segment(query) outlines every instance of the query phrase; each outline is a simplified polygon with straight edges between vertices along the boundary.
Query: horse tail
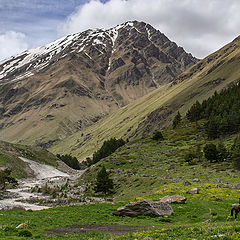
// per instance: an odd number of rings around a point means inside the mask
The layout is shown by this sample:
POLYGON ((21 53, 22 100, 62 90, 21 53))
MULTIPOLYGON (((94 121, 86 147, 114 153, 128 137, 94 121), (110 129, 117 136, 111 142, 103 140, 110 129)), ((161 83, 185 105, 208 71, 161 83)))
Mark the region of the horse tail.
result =
POLYGON ((231 211, 231 216, 233 216, 233 212, 235 209, 236 208, 232 208, 231 211))

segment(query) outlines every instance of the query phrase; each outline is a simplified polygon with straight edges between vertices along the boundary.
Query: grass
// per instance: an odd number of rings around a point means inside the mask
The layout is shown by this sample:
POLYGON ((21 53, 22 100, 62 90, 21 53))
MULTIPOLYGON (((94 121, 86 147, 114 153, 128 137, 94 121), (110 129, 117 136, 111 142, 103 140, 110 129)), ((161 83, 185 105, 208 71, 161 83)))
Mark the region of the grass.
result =
MULTIPOLYGON (((228 188, 224 186, 216 185, 220 182, 237 185, 240 179, 240 173, 234 170, 230 161, 226 162, 209 164, 203 157, 192 165, 185 162, 184 155, 187 151, 198 147, 202 149, 205 144, 209 142, 203 131, 204 120, 197 124, 184 121, 175 129, 168 127, 163 131, 164 141, 153 141, 151 136, 128 143, 112 154, 87 170, 80 181, 80 185, 84 183, 89 185, 88 194, 92 194, 90 189, 94 183, 96 172, 104 165, 111 172, 111 176, 116 184, 116 192, 113 196, 114 201, 100 204, 91 204, 61 207, 38 211, 12 212, 1 212, 0 217, 1 228, 0 239, 24 239, 18 236, 21 230, 15 228, 21 223, 27 223, 27 228, 33 235, 32 239, 140 239, 238 239, 240 235, 240 222, 229 216, 232 204, 238 202, 239 191, 237 187, 228 188), (152 217, 148 216, 128 217, 119 217, 110 215, 119 207, 123 206, 130 201, 135 201, 141 199, 148 199, 156 201, 163 196, 174 194, 184 195, 187 199, 186 204, 171 204, 174 211, 172 216, 152 217), (98 233, 91 233, 80 235, 47 236, 46 231, 64 226, 83 225, 109 225, 146 226, 145 231, 120 235, 113 235, 98 233), (186 191, 195 187, 200 187, 200 194, 188 194, 186 191), (183 185, 184 180, 188 180, 193 184, 188 186, 183 185), (210 212, 216 213, 213 217, 210 212)), ((223 139, 225 145, 230 149, 234 136, 228 136, 223 139)), ((215 139, 214 143, 220 141, 215 139)))
MULTIPOLYGON (((82 177, 79 183, 88 185, 89 193, 92 194, 92 187, 96 178, 96 174, 101 168, 103 164, 111 174, 111 176, 116 184, 116 193, 114 196, 115 200, 127 200, 130 198, 145 196, 146 193, 158 191, 160 187, 169 184, 177 185, 182 183, 188 179, 192 180, 198 178, 200 182, 210 184, 217 180, 233 184, 237 184, 240 176, 238 172, 232 171, 233 167, 231 162, 215 163, 210 164, 203 156, 199 159, 195 159, 195 163, 190 164, 185 161, 184 156, 188 152, 199 148, 201 152, 206 143, 212 142, 217 144, 220 140, 209 141, 203 133, 203 120, 198 125, 183 121, 182 125, 175 130, 170 127, 163 131, 164 141, 155 141, 151 139, 151 136, 128 143, 110 156, 102 160, 88 169, 82 177)), ((230 149, 234 136, 224 138, 224 144, 230 149)))
POLYGON ((23 157, 37 161, 41 163, 43 163, 55 166, 57 165, 57 158, 51 153, 46 150, 39 147, 30 146, 17 144, 7 143, 9 142, 0 141, 0 167, 8 167, 12 169, 13 175, 14 177, 18 178, 22 178, 27 177, 27 173, 25 169, 25 165, 24 162, 19 159, 19 157, 23 157))

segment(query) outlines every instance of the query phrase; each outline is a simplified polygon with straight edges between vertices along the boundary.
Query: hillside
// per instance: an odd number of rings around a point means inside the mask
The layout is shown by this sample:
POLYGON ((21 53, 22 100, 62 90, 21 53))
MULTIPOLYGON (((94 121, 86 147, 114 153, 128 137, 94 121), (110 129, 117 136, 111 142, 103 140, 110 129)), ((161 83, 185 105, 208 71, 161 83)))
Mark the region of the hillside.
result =
POLYGON ((41 47, 29 50, 7 60, 0 62, 0 136, 6 141, 30 144, 34 144, 45 147, 49 147, 55 142, 70 135, 78 130, 82 130, 95 123, 103 117, 123 106, 130 103, 157 88, 173 81, 178 75, 197 62, 197 59, 188 54, 175 43, 170 41, 165 35, 148 24, 135 21, 125 23, 106 30, 102 29, 90 30, 80 33, 73 34, 41 47))
POLYGON ((174 82, 161 86, 156 90, 133 102, 101 120, 94 125, 87 128, 74 134, 70 137, 65 139, 52 147, 51 151, 58 153, 65 152, 78 156, 81 158, 89 155, 99 148, 103 141, 112 137, 134 139, 140 138, 149 134, 161 128, 168 126, 178 110, 184 116, 193 103, 197 100, 201 101, 208 98, 215 92, 228 87, 237 82, 240 78, 240 70, 239 66, 240 52, 240 39, 237 38, 219 50, 200 61, 178 77, 174 82))
MULTIPOLYGON (((238 171, 234 172, 234 166, 231 159, 220 162, 210 162, 204 156, 203 149, 206 144, 213 143, 219 145, 220 139, 210 140, 208 139, 204 129, 204 125, 205 121, 200 121, 197 125, 184 120, 175 130, 168 126, 162 133, 165 140, 157 141, 152 139, 152 135, 145 138, 129 142, 114 153, 107 157, 101 160, 96 164, 90 167, 84 174, 79 184, 89 185, 89 195, 94 193, 90 191, 96 180, 96 174, 103 165, 110 171, 111 176, 116 184, 114 200, 128 200, 129 198, 144 197, 156 198, 162 194, 165 194, 158 189, 171 189, 171 194, 177 194, 179 186, 182 192, 182 185, 185 180, 189 180, 193 185, 204 186, 208 183, 212 184, 218 181, 225 183, 238 184, 240 176, 238 171), (186 155, 190 152, 197 156, 190 160, 186 159, 186 155)), ((229 152, 236 135, 232 135, 220 140, 229 152)), ((185 191, 189 188, 193 188, 193 186, 188 186, 183 189, 185 191)))
MULTIPOLYGON (((27 230, 35 237, 42 239, 117 239, 125 240, 136 239, 188 239, 189 237, 197 239, 239 239, 239 219, 235 220, 230 214, 232 204, 238 202, 240 173, 233 167, 231 157, 221 162, 209 162, 202 154, 191 162, 186 161, 185 156, 189 151, 201 151, 206 144, 213 143, 217 144, 220 140, 209 141, 203 131, 204 120, 199 121, 197 125, 184 120, 176 129, 169 127, 162 131, 165 140, 159 141, 152 140, 151 136, 128 143, 110 156, 102 160, 87 170, 74 188, 87 185, 87 194, 93 194, 92 189, 95 182, 96 173, 104 164, 114 181, 116 193, 112 196, 113 201, 99 204, 88 204, 60 207, 39 211, 11 212, 3 212, 0 219, 4 227, 0 234, 1 239, 18 239, 23 229, 16 229, 17 225, 30 219, 28 223, 27 230), (162 197, 179 193, 187 198, 185 204, 175 203, 170 204, 175 212, 169 216, 149 216, 121 217, 110 215, 118 208, 131 201, 142 199, 149 199, 157 201, 162 197), (200 190, 198 194, 186 193, 191 189, 196 187, 200 190)), ((231 135, 221 140, 226 147, 230 151, 235 136, 231 135)), ((107 196, 109 201, 111 196, 107 196)))
POLYGON ((38 162, 43 163, 54 166, 57 166, 57 161, 58 159, 52 154, 46 150, 39 147, 33 147, 24 145, 8 143, 9 142, 0 141, 0 167, 6 167, 11 169, 14 177, 19 178, 23 178, 31 176, 31 170, 27 164, 18 158, 20 157, 24 157, 38 162))

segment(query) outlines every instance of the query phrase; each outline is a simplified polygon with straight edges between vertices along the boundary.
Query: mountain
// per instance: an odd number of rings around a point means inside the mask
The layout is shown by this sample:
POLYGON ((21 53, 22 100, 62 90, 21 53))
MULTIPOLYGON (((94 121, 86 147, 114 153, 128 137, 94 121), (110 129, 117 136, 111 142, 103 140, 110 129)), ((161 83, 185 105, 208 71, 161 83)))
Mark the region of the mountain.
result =
POLYGON ((35 143, 41 146, 49 147, 56 141, 63 138, 96 122, 104 116, 158 88, 173 81, 178 75, 198 61, 198 60, 171 41, 162 33, 146 23, 134 21, 125 23, 107 30, 97 29, 69 35, 45 46, 29 50, 9 59, 0 62, 0 135, 2 139, 13 142, 35 143))
POLYGON ((215 91, 219 91, 232 85, 237 83, 240 79, 240 70, 239 66, 240 52, 240 36, 230 43, 214 53, 208 56, 191 67, 183 73, 172 82, 161 86, 157 89, 122 108, 113 113, 101 120, 96 124, 76 133, 53 146, 50 150, 54 152, 60 152, 65 151, 82 158, 90 155, 100 147, 103 141, 112 137, 128 139, 134 139, 143 137, 171 124, 174 117, 178 110, 184 116, 188 110, 196 100, 201 101, 213 95, 215 91))

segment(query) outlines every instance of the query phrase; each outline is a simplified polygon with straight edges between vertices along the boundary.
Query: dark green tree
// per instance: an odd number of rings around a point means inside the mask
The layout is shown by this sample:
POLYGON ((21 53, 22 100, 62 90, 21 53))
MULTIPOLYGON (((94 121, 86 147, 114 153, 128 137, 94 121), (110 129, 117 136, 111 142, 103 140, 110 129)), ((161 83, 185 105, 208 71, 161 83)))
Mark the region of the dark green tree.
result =
POLYGON ((164 140, 164 138, 161 132, 159 131, 158 131, 154 133, 152 139, 157 141, 162 140, 164 140))
POLYGON ((205 125, 205 129, 209 139, 214 139, 219 137, 220 136, 219 127, 219 123, 218 118, 212 115, 211 115, 209 119, 205 125))
POLYGON ((228 151, 224 145, 222 141, 221 140, 218 144, 217 148, 218 152, 218 161, 223 162, 221 161, 225 161, 228 157, 229 154, 228 151))
POLYGON ((235 167, 240 170, 240 136, 238 136, 234 139, 234 143, 231 149, 231 154, 233 162, 235 167))
POLYGON ((204 146, 204 150, 203 148, 205 158, 211 162, 215 162, 218 161, 218 152, 217 148, 215 144, 209 143, 211 144, 207 144, 204 146))
POLYGON ((101 192, 105 193, 103 194, 108 194, 113 193, 114 185, 113 180, 109 177, 109 173, 107 173, 107 172, 104 166, 103 166, 99 172, 98 172, 96 180, 96 184, 94 188, 94 190, 96 193, 101 192))
POLYGON ((181 117, 182 119, 180 112, 179 114, 179 110, 177 114, 175 117, 174 117, 172 125, 174 129, 178 126, 181 121, 181 117))
POLYGON ((74 157, 69 154, 62 155, 58 154, 56 156, 66 164, 70 167, 74 169, 78 170, 80 169, 80 165, 79 162, 76 157, 74 157))
POLYGON ((122 139, 111 138, 110 140, 104 141, 104 142, 102 146, 98 151, 94 152, 92 162, 94 164, 101 160, 103 158, 104 158, 108 156, 117 150, 117 149, 125 144, 125 141, 122 139))
POLYGON ((193 122, 201 119, 202 113, 202 107, 200 103, 198 102, 200 101, 196 101, 195 105, 194 103, 193 105, 187 113, 186 116, 189 121, 193 122))

